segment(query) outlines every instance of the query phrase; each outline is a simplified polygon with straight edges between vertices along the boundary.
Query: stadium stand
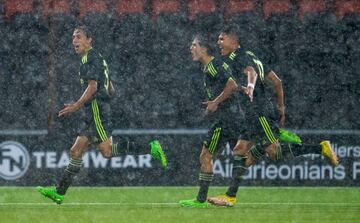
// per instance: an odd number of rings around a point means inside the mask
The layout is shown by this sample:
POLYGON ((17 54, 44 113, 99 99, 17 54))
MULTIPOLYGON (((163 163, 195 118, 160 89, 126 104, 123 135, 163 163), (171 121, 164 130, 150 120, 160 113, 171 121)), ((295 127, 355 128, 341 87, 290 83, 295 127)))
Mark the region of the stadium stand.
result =
POLYGON ((351 15, 355 15, 359 16, 360 12, 360 2, 356 0, 336 0, 335 3, 336 14, 338 19, 340 20, 343 19, 344 16, 351 15))
MULTIPOLYGON (((313 122, 321 123, 320 127, 329 127, 329 120, 335 120, 334 114, 326 114, 329 118, 323 120, 320 116, 321 107, 326 107, 345 115, 349 111, 358 109, 358 100, 359 94, 356 88, 359 84, 357 67, 360 62, 360 13, 359 1, 353 0, 229 0, 225 1, 203 0, 83 0, 79 1, 67 0, 2 0, 0 4, 1 11, 0 24, 0 51, 1 59, 0 73, 1 95, 6 99, 1 101, 1 105, 10 108, 1 113, 0 117, 8 117, 2 127, 17 128, 47 128, 47 88, 50 54, 55 57, 56 89, 59 96, 56 107, 60 107, 65 101, 74 100, 79 92, 73 92, 77 69, 77 57, 73 52, 71 44, 71 36, 74 26, 80 22, 87 24, 95 33, 95 46, 101 49, 109 64, 113 80, 117 87, 119 96, 114 103, 114 127, 152 128, 201 127, 201 111, 198 104, 203 98, 201 74, 196 63, 191 61, 189 46, 193 33, 200 31, 208 33, 215 43, 220 29, 226 22, 235 22, 240 26, 241 44, 254 51, 279 74, 284 81, 287 96, 286 101, 291 123, 294 128, 310 127, 313 122), (332 99, 338 95, 350 98, 344 103, 335 103, 332 99), (303 120, 304 113, 313 119, 303 120), (14 87, 4 84, 10 81, 14 87)), ((357 121, 351 116, 335 123, 345 127, 356 128, 357 121)))
POLYGON ((98 0, 83 0, 79 1, 79 17, 82 18, 89 15, 89 14, 96 13, 105 13, 107 10, 107 6, 106 1, 98 0))
POLYGON ((118 15, 121 16, 128 14, 143 13, 145 12, 146 2, 145 0, 119 0, 115 1, 115 9, 118 15))
POLYGON ((157 17, 162 14, 169 14, 180 13, 182 9, 182 2, 179 0, 153 0, 151 3, 152 13, 152 17, 155 21, 157 17))
POLYGON ((65 15, 66 14, 70 14, 72 6, 72 5, 70 0, 60 0, 56 1, 50 0, 42 0, 42 6, 43 14, 46 18, 54 14, 61 14, 65 15))
POLYGON ((193 20, 201 14, 211 14, 217 11, 217 6, 216 1, 212 0, 189 0, 187 4, 188 8, 188 18, 191 20, 193 20))
POLYGON ((224 8, 224 15, 228 22, 233 22, 239 25, 240 29, 241 40, 241 44, 257 52, 261 52, 261 48, 259 47, 264 37, 263 33, 265 30, 265 25, 257 6, 254 1, 250 0, 232 0, 225 3, 224 8))
POLYGON ((7 18, 11 18, 13 16, 17 14, 27 13, 31 13, 33 9, 33 3, 32 1, 14 0, 6 0, 5 3, 5 15, 7 18))

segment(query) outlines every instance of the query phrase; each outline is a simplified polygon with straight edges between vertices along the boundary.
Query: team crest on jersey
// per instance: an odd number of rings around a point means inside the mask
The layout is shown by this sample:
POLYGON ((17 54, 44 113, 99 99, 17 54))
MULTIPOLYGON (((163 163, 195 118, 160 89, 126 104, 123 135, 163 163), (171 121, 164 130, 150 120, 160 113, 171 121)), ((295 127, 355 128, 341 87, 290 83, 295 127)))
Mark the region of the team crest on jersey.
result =
POLYGON ((234 53, 233 51, 229 56, 230 59, 233 60, 235 59, 236 55, 235 51, 234 53))
POLYGON ((223 65, 222 65, 225 70, 228 70, 229 66, 227 65, 229 64, 223 63, 223 65))

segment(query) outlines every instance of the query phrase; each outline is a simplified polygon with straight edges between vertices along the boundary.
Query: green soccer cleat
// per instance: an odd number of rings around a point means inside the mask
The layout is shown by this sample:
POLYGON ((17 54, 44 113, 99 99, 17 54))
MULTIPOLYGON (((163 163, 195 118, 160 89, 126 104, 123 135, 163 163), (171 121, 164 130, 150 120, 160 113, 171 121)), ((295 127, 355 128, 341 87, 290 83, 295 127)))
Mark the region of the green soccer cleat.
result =
POLYGON ((55 202, 55 203, 60 204, 62 203, 64 199, 64 195, 61 195, 56 192, 56 188, 54 187, 43 187, 40 186, 36 187, 37 191, 41 193, 41 194, 55 202))
POLYGON ((203 202, 200 202, 195 199, 191 199, 189 200, 180 200, 179 203, 182 207, 187 207, 202 208, 206 208, 210 206, 210 205, 207 201, 203 202))
POLYGON ((284 129, 280 128, 279 130, 280 134, 279 139, 280 142, 290 143, 301 144, 301 138, 294 133, 288 131, 284 129))
POLYGON ((151 151, 151 155, 153 159, 158 160, 160 160, 162 167, 165 168, 167 167, 167 159, 165 154, 163 150, 159 141, 158 140, 154 140, 150 142, 151 151))

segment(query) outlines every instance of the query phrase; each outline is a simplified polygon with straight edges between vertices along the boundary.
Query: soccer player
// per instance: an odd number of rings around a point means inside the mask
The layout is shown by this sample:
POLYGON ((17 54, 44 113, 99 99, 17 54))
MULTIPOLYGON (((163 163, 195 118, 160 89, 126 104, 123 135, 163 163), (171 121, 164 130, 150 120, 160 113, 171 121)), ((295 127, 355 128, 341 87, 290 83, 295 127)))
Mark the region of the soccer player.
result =
POLYGON ((237 84, 232 76, 231 72, 227 64, 220 60, 212 56, 212 48, 207 38, 201 35, 196 35, 192 42, 190 49, 193 61, 198 61, 203 65, 204 83, 205 89, 207 93, 207 101, 202 103, 206 106, 205 114, 206 118, 213 124, 203 142, 202 149, 200 156, 200 161, 201 165, 199 179, 200 188, 195 199, 185 200, 178 201, 182 207, 206 207, 210 204, 206 201, 209 186, 213 178, 213 154, 214 156, 222 143, 229 142, 233 147, 236 142, 239 134, 240 124, 242 120, 242 111, 238 102, 238 94, 236 94, 237 84))
MULTIPOLYGON (((114 96, 115 90, 111 81, 107 63, 100 54, 92 46, 92 36, 90 30, 85 26, 78 26, 74 31, 72 37, 72 42, 75 52, 81 57, 81 61, 79 73, 80 77, 80 85, 83 90, 81 97, 74 103, 65 104, 64 108, 58 112, 58 116, 62 117, 73 113, 80 109, 84 110, 86 116, 79 124, 80 128, 76 140, 70 150, 70 161, 63 174, 57 187, 36 187, 41 194, 59 204, 63 202, 65 193, 71 184, 75 175, 77 174, 82 166, 82 157, 91 144, 95 144, 104 157, 107 158, 130 154, 134 151, 136 146, 134 142, 122 139, 118 143, 114 143, 111 134, 109 114, 110 114, 110 101, 114 96)), ((161 164, 164 168, 167 166, 167 160, 162 148, 158 140, 154 140, 149 143, 151 155, 153 159, 160 160, 161 164)))
POLYGON ((280 160, 287 153, 293 156, 298 156, 306 154, 321 154, 328 159, 334 166, 338 165, 337 155, 333 152, 329 141, 321 141, 320 144, 303 144, 300 139, 294 134, 278 127, 278 119, 275 114, 274 108, 271 102, 271 97, 269 93, 266 89, 268 82, 272 83, 277 99, 277 105, 280 116, 280 126, 284 126, 285 119, 284 96, 281 81, 275 73, 262 63, 260 59, 253 53, 244 49, 240 44, 237 25, 229 25, 223 29, 218 38, 218 45, 225 62, 229 64, 238 83, 246 83, 247 87, 241 87, 241 89, 249 98, 243 107, 244 108, 246 120, 245 129, 238 142, 233 150, 234 159, 233 164, 233 175, 232 180, 226 194, 207 199, 212 204, 218 205, 233 206, 236 202, 236 195, 242 176, 247 172, 247 167, 251 165, 263 156, 266 152, 272 160, 280 160), (283 143, 287 141, 292 143, 283 143))

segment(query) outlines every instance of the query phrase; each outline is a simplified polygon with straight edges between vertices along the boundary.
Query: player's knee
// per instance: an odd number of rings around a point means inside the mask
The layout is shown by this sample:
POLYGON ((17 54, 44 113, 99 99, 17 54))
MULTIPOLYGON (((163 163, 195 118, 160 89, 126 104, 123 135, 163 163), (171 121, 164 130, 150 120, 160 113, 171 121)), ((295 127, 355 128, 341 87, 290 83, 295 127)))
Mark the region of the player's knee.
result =
POLYGON ((108 159, 112 157, 113 157, 112 143, 111 139, 108 140, 103 142, 98 145, 98 149, 101 153, 104 158, 108 159))
POLYGON ((276 154, 269 154, 268 152, 268 156, 270 159, 271 160, 274 162, 278 161, 277 160, 276 154))
POLYGON ((108 159, 112 157, 112 151, 110 146, 108 145, 102 145, 100 146, 99 144, 99 150, 104 158, 108 159))
POLYGON ((257 160, 251 153, 248 153, 247 158, 245 161, 245 167, 249 167, 254 164, 257 160))
POLYGON ((233 152, 234 155, 245 155, 248 153, 246 151, 239 147, 234 147, 233 152))
POLYGON ((200 155, 200 162, 201 164, 206 163, 211 163, 212 159, 212 154, 210 152, 206 151, 203 150, 200 155))
POLYGON ((100 150, 101 153, 104 158, 109 159, 113 156, 112 155, 111 151, 107 151, 106 149, 106 151, 102 150, 100 150))
POLYGON ((276 144, 269 146, 266 150, 266 152, 268 156, 272 161, 276 162, 282 159, 282 154, 281 147, 280 147, 276 144))
POLYGON ((237 143, 233 150, 233 154, 236 155, 245 155, 247 154, 249 149, 248 146, 249 148, 249 143, 245 143, 242 141, 241 141, 237 143))
POLYGON ((77 159, 81 159, 82 157, 82 149, 78 147, 73 146, 70 150, 70 156, 73 158, 77 159))

